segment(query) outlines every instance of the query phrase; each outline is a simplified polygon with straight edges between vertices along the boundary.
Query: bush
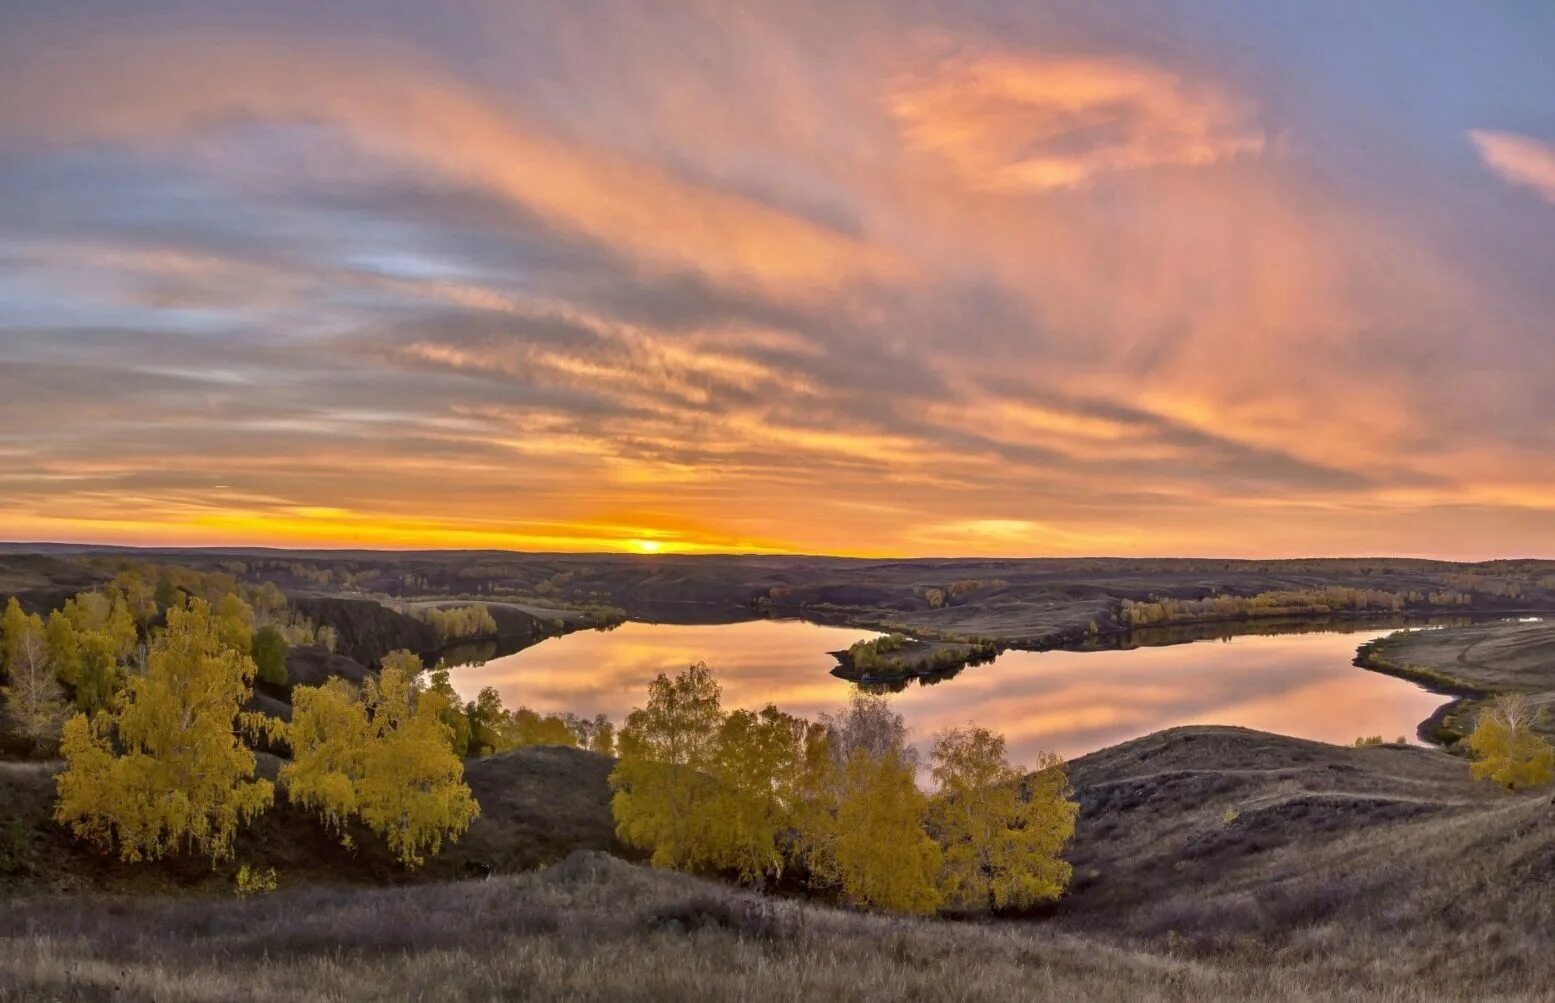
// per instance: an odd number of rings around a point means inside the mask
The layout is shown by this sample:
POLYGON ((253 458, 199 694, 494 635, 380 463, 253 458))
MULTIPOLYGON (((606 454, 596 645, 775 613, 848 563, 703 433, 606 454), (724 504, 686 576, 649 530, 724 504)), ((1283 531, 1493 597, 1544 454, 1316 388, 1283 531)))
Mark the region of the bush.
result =
POLYGON ((21 819, 13 819, 0 834, 0 874, 13 874, 25 872, 30 868, 32 854, 29 829, 21 819))
POLYGON ((791 915, 780 912, 775 903, 767 900, 753 900, 726 894, 706 893, 654 910, 648 918, 650 928, 686 933, 704 930, 724 930, 732 932, 743 939, 768 942, 793 940, 799 931, 791 915))
POLYGON ((277 686, 284 686, 288 680, 286 661, 288 650, 287 641, 280 631, 272 626, 265 626, 255 632, 251 646, 251 656, 256 666, 256 673, 258 681, 277 686))
POLYGON ((1522 693, 1501 694, 1479 713, 1474 731, 1463 742, 1475 759, 1471 768, 1475 779, 1489 779, 1507 789, 1524 789, 1548 784, 1555 775, 1555 747, 1533 729, 1542 716, 1542 709, 1522 693))
POLYGON ((235 893, 238 898, 246 898, 253 895, 267 894, 275 891, 277 887, 277 876, 273 867, 262 870, 243 864, 238 870, 235 881, 235 893))

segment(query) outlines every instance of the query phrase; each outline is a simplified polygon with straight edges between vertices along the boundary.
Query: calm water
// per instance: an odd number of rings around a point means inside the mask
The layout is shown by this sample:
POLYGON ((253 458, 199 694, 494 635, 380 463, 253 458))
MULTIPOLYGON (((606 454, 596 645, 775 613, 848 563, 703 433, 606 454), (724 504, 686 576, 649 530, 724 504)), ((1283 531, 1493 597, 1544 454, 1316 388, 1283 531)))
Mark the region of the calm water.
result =
MULTIPOLYGON (((1345 744, 1362 735, 1414 736, 1417 724, 1445 700, 1406 682, 1356 668, 1351 663, 1357 646, 1387 629, 1346 633, 1285 634, 1101 652, 1006 652, 991 664, 972 667, 934 686, 913 685, 891 698, 921 744, 939 730, 972 721, 1004 732, 1014 759, 1028 763, 1044 748, 1069 758, 1170 726, 1189 724, 1233 725, 1345 744)), ((646 683, 659 672, 673 673, 696 661, 707 661, 722 682, 725 707, 758 707, 770 701, 790 712, 812 717, 846 703, 851 685, 829 674, 834 662, 826 653, 875 634, 793 621, 759 621, 713 626, 625 624, 612 631, 574 633, 486 663, 454 670, 452 682, 467 698, 486 685, 497 687, 507 706, 526 705, 543 712, 605 713, 618 722, 644 699, 646 683)))

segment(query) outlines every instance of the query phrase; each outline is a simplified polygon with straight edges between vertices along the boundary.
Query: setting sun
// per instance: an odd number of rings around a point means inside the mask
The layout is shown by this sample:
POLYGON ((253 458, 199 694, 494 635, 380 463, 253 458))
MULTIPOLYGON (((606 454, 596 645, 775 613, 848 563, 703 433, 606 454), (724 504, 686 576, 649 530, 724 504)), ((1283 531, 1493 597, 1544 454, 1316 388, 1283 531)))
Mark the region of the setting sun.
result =
POLYGON ((647 554, 655 554, 660 552, 662 544, 659 540, 636 539, 629 542, 632 549, 640 553, 647 554))

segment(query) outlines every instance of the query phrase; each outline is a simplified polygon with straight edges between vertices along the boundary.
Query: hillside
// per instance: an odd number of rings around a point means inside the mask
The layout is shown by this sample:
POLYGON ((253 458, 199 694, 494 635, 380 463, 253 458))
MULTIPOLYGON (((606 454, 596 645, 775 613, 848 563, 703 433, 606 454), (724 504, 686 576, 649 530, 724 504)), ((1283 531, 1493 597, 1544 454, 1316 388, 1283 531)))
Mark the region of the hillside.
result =
MULTIPOLYGON (((1555 833, 1546 796, 1509 796, 1469 782, 1460 760, 1432 750, 1397 747, 1346 749, 1237 729, 1185 727, 1086 756, 1072 765, 1083 817, 1072 855, 1078 879, 1069 897, 1040 915, 979 923, 893 919, 755 895, 728 885, 652 871, 587 850, 545 870, 464 883, 425 880, 488 864, 499 870, 561 859, 567 844, 609 839, 602 759, 570 750, 531 749, 470 765, 487 814, 465 841, 411 887, 367 889, 338 883, 370 879, 367 855, 334 858, 335 882, 277 857, 284 888, 272 897, 246 903, 215 897, 103 898, 100 893, 12 899, 0 914, 0 990, 73 998, 211 999, 383 997, 574 999, 1092 999, 1541 997, 1555 972, 1555 961, 1543 947, 1555 933, 1555 833)), ((300 831, 280 828, 239 850, 277 852, 300 831)))
MULTIPOLYGON (((1471 994, 1489 986, 1508 992, 1529 986, 1552 964, 1531 946, 1555 932, 1555 837, 1545 796, 1511 796, 1471 782, 1460 759, 1433 750, 1393 746, 1344 748, 1232 728, 1192 727, 1154 734, 1077 760, 1070 768, 1082 812, 1074 847, 1075 885, 1060 903, 1013 925, 947 925, 878 919, 747 897, 727 887, 595 861, 580 892, 569 869, 498 881, 505 892, 488 901, 491 885, 446 885, 447 879, 524 871, 582 852, 613 849, 604 758, 574 749, 532 748, 469 763, 469 777, 484 813, 468 835, 419 875, 403 875, 365 835, 357 852, 346 852, 313 822, 282 805, 239 841, 239 859, 278 867, 284 890, 274 901, 306 903, 310 934, 288 929, 270 904, 237 905, 204 896, 103 912, 90 904, 101 891, 229 890, 232 868, 186 863, 127 868, 72 842, 47 821, 47 769, 10 765, 1 770, 0 827, 12 825, 24 805, 29 833, 25 865, 0 880, 13 897, 11 912, 66 932, 72 924, 94 924, 94 950, 111 954, 128 939, 155 953, 163 949, 134 916, 171 929, 193 922, 230 933, 177 949, 191 987, 221 985, 226 975, 202 970, 204 950, 295 952, 299 966, 334 944, 348 949, 319 986, 339 977, 365 994, 379 977, 399 986, 408 968, 376 969, 382 950, 402 943, 399 921, 355 922, 358 912, 459 912, 451 932, 416 937, 425 966, 441 965, 439 944, 457 941, 495 951, 516 928, 546 935, 523 955, 542 970, 549 950, 563 951, 583 974, 621 961, 610 952, 635 941, 646 954, 631 980, 604 982, 597 992, 618 992, 637 983, 734 993, 736 983, 710 982, 712 960, 752 922, 764 931, 781 914, 804 936, 784 934, 774 964, 796 966, 774 986, 816 964, 814 930, 836 929, 839 942, 823 948, 841 999, 864 989, 846 974, 868 964, 866 944, 882 934, 933 961, 895 975, 904 992, 948 978, 943 945, 958 942, 1014 967, 962 998, 990 998, 1022 963, 1063 969, 1082 956, 1077 938, 1096 938, 1119 958, 1117 973, 1072 976, 1101 994, 1143 992, 1153 971, 1177 971, 1182 999, 1210 987, 1281 995, 1297 986, 1338 992, 1346 979, 1430 979, 1471 994), (593 954, 550 933, 598 925, 602 932, 593 954), (1290 971, 1255 977, 1242 967, 1252 958, 1290 971), (622 914, 600 917, 597 902, 614 895, 625 903, 622 914), (402 892, 348 890, 387 882, 416 885, 402 892), (66 898, 29 899, 48 890, 75 890, 66 898), (317 918, 333 913, 348 929, 317 918)), ((518 977, 502 961, 480 979, 518 977)), ((45 969, 83 973, 93 967, 73 956, 72 965, 45 969)))
MULTIPOLYGON (((76 840, 49 819, 55 794, 52 776, 58 764, 0 763, 0 896, 49 891, 107 890, 129 892, 192 891, 229 892, 239 862, 275 867, 288 883, 378 884, 451 879, 530 869, 558 861, 575 850, 617 850, 609 808, 608 759, 581 750, 556 747, 531 747, 466 762, 466 780, 483 811, 464 837, 415 874, 406 874, 369 832, 353 830, 358 849, 348 851, 313 818, 279 799, 277 805, 239 835, 235 860, 214 868, 198 860, 167 860, 152 864, 125 865, 76 840)), ((273 777, 279 764, 273 756, 262 756, 261 773, 273 777)))
POLYGON ((130 1000, 379 999, 649 1001, 676 999, 762 1001, 813 999, 863 1002, 892 999, 1007 1001, 1012 999, 1093 1000, 1268 998, 1335 984, 1279 971, 1237 970, 1072 935, 1040 926, 961 925, 860 915, 765 898, 711 882, 635 867, 606 856, 584 854, 541 872, 486 881, 381 890, 295 889, 250 902, 77 899, 65 904, 23 903, 0 916, 0 996, 38 995, 60 1000, 112 998, 130 1000))
POLYGON ((1084 926, 1149 933, 1175 929, 1185 936, 1208 935, 1253 924, 1279 928, 1278 917, 1263 913, 1303 896, 1331 894, 1316 875, 1319 860, 1342 858, 1349 842, 1382 838, 1410 829, 1423 833, 1444 822, 1510 802, 1492 787, 1472 782, 1463 760, 1431 749, 1395 745, 1349 748, 1237 728, 1185 727, 1153 734, 1080 758, 1071 764, 1071 780, 1082 808, 1071 857, 1076 878, 1060 912, 1084 926))

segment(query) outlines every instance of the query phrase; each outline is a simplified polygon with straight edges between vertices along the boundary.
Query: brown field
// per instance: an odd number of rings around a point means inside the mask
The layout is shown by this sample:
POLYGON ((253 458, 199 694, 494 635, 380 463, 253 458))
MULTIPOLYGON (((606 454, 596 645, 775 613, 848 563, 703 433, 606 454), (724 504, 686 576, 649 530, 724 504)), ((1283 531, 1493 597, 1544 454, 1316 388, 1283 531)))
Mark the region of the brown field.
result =
MULTIPOLYGON (((470 765, 486 815, 436 866, 400 888, 369 887, 399 879, 385 859, 335 849, 312 822, 281 807, 239 846, 240 859, 275 864, 283 887, 272 896, 240 903, 230 896, 230 873, 191 865, 127 869, 75 846, 35 815, 21 875, 14 866, 0 920, 0 995, 12 998, 244 999, 287 998, 743 999, 1306 999, 1545 998, 1555 969, 1555 832, 1547 795, 1506 795, 1470 782, 1461 759, 1433 750, 1392 746, 1350 749, 1230 728, 1184 728, 1153 735, 1085 757, 1071 765, 1083 815, 1074 848, 1075 884, 1066 899, 1039 914, 979 922, 892 919, 647 869, 601 852, 610 842, 604 759, 572 750, 526 749, 470 765), (489 872, 489 878, 457 881, 451 875, 489 872), (87 878, 119 894, 86 889, 87 878)), ((20 789, 46 798, 47 768, 10 765, 0 771, 8 810, 20 789)))

